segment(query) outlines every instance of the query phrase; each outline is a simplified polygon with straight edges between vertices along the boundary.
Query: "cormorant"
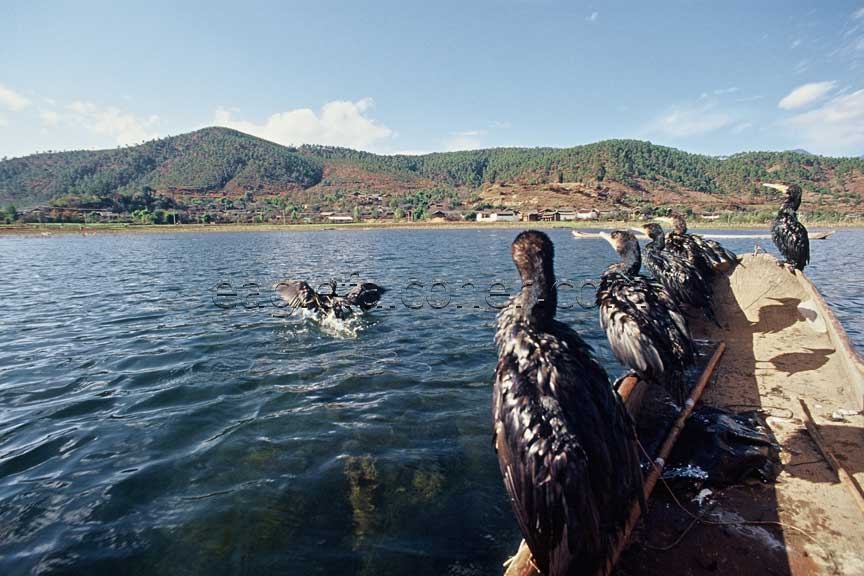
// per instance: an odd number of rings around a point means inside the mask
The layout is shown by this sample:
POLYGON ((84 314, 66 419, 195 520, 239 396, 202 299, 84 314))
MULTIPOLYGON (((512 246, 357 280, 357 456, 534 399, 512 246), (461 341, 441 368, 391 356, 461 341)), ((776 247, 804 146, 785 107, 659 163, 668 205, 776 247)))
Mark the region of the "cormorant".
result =
POLYGON ((319 309, 318 296, 309 284, 302 280, 282 280, 273 285, 273 290, 277 292, 284 301, 292 308, 301 308, 315 310, 319 309))
POLYGON ((633 370, 645 380, 662 384, 680 406, 686 398, 687 392, 683 377, 684 370, 694 359, 693 344, 683 315, 670 294, 660 283, 639 274, 641 263, 639 244, 635 236, 627 231, 619 230, 600 235, 610 243, 620 258, 619 262, 611 265, 603 272, 596 296, 601 324, 605 331, 613 353, 620 362, 633 370))
POLYGON ((713 240, 704 238, 697 234, 688 233, 685 218, 679 213, 674 213, 669 217, 658 217, 657 220, 672 224, 672 230, 666 236, 666 250, 693 263, 705 279, 709 281, 715 279, 717 270, 724 270, 736 266, 739 257, 713 240))
POLYGON ((798 270, 803 270, 810 260, 809 239, 807 229, 797 220, 797 211, 801 202, 802 188, 795 184, 790 185, 776 184, 762 184, 766 186, 781 191, 786 195, 785 199, 772 224, 772 238, 775 245, 788 263, 798 270))
POLYGON ((713 285, 704 278, 694 264, 684 258, 665 250, 665 235, 661 225, 654 223, 648 223, 642 227, 652 241, 645 245, 642 255, 642 265, 665 287, 676 303, 683 304, 702 309, 706 317, 719 326, 712 308, 713 285))
POLYGON ((337 283, 333 280, 326 282, 332 291, 328 294, 317 293, 309 284, 302 280, 281 280, 272 287, 288 305, 294 309, 301 308, 327 315, 331 314, 339 319, 344 319, 353 314, 352 304, 362 307, 361 300, 349 300, 345 297, 340 297, 337 293, 337 283))
POLYGON ((554 319, 558 300, 553 267, 554 248, 543 232, 527 231, 518 235, 510 251, 525 286, 498 315, 496 336, 498 359, 493 395, 494 441, 503 477, 519 525, 539 570, 546 576, 592 575, 602 571, 614 550, 633 503, 642 499, 642 479, 634 428, 628 412, 612 387, 604 370, 593 357, 591 348, 568 326, 554 319))
POLYGON ((359 306, 362 310, 366 311, 375 307, 380 299, 381 295, 387 291, 387 289, 371 282, 360 282, 355 285, 345 294, 344 298, 349 304, 359 306))

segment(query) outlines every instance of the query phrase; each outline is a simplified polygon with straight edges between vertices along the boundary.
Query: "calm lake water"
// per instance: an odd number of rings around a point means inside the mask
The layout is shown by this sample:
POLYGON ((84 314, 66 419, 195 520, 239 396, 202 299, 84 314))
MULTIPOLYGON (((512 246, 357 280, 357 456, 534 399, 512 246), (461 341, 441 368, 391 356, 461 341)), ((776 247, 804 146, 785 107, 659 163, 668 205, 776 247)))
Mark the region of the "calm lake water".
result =
MULTIPOLYGON (((0 574, 361 574, 464 575, 495 574, 521 538, 507 502, 491 443, 491 384, 495 361, 492 339, 495 313, 485 300, 487 284, 498 278, 517 283, 508 248, 517 230, 475 230, 145 235, 0 239, 0 574), (280 278, 345 279, 353 269, 392 288, 379 309, 346 326, 322 326, 297 314, 283 318, 269 302, 269 285, 280 278), (259 308, 220 308, 212 301, 219 281, 229 279, 243 296, 245 280, 260 284, 259 308), (441 286, 428 290, 437 279, 447 281, 452 299, 444 308, 432 308, 446 303, 441 286), (401 287, 414 278, 424 285, 406 290, 403 303, 401 287), (472 279, 477 291, 461 285, 472 279)), ((807 269, 859 347, 864 347, 863 230, 843 230, 827 241, 812 243, 813 265, 807 269)), ((557 275, 578 282, 596 277, 614 257, 603 240, 572 241, 567 230, 554 230, 557 275)), ((559 314, 593 344, 610 373, 622 372, 612 359, 594 311, 576 306, 559 314)), ((734 251, 751 252, 755 240, 724 241, 734 251)), ((773 252, 770 239, 759 244, 773 252)))

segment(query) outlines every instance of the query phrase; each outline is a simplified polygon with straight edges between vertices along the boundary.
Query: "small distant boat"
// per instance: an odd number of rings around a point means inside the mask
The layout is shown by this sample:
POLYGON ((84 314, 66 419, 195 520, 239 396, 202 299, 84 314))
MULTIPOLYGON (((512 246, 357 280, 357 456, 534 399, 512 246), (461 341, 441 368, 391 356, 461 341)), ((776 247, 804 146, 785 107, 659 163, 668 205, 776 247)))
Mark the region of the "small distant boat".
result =
MULTIPOLYGON (((706 238, 715 239, 771 239, 771 234, 721 234, 707 233, 701 235, 706 238)), ((834 229, 829 231, 819 232, 809 232, 808 236, 810 240, 822 240, 826 239, 835 233, 834 229)))
MULTIPOLYGON (((748 234, 744 233, 740 234, 709 233, 699 234, 705 238, 714 239, 725 239, 729 240, 744 239, 771 239, 771 233, 761 234, 748 234)), ((583 232, 576 230, 572 230, 571 233, 574 238, 579 239, 583 239, 600 238, 600 232, 583 232)), ((821 232, 809 232, 808 236, 810 240, 825 240, 836 232, 833 230, 821 232)), ((641 235, 644 239, 648 236, 641 235)))

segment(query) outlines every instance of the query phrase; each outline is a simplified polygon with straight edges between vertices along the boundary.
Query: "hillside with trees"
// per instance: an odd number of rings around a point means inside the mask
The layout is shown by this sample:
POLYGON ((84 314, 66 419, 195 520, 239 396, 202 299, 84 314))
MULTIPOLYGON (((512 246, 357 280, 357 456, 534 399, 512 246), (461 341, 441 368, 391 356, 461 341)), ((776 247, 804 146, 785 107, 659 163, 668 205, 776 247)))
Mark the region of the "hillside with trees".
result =
POLYGON ((0 206, 4 206, 7 220, 39 205, 48 220, 75 219, 76 211, 101 210, 133 221, 162 222, 169 212, 175 221, 311 221, 336 212, 360 219, 412 217, 418 219, 434 213, 455 213, 469 216, 479 210, 492 208, 531 211, 567 206, 578 209, 593 209, 621 215, 672 208, 704 212, 750 213, 764 219, 776 203, 778 193, 760 185, 770 181, 794 182, 804 186, 806 210, 835 217, 860 213, 864 192, 864 161, 860 158, 829 158, 800 151, 743 153, 723 158, 694 154, 641 141, 611 140, 569 148, 503 148, 421 155, 383 155, 329 146, 286 147, 225 128, 211 128, 114 150, 45 153, 0 161, 0 206))
POLYGON ((85 203, 99 204, 100 200, 133 195, 147 189, 160 192, 202 193, 220 191, 242 194, 249 190, 279 193, 287 190, 308 188, 320 181, 323 169, 320 162, 277 144, 225 128, 208 128, 184 135, 155 140, 140 145, 110 150, 43 153, 0 162, 0 202, 26 207, 72 196, 85 203))

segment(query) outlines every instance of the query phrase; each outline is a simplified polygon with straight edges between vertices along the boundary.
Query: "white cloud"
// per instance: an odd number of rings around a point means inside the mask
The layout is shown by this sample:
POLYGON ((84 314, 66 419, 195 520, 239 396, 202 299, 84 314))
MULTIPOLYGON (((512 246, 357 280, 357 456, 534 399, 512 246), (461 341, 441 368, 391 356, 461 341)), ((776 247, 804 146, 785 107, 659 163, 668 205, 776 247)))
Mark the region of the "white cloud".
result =
POLYGON ((3 85, 0 83, 0 105, 12 111, 17 111, 22 110, 30 105, 30 101, 28 99, 3 85))
POLYGON ((512 126, 509 121, 504 121, 494 120, 489 123, 489 127, 495 129, 508 129, 512 126))
POLYGON ((599 12, 595 11, 594 11, 585 19, 590 22, 594 22, 598 19, 599 15, 599 12))
POLYGON ((749 122, 743 122, 734 126, 731 130, 733 134, 739 134, 753 127, 753 124, 749 122))
POLYGON ((725 95, 737 93, 739 91, 739 87, 732 87, 716 89, 713 92, 714 95, 725 95))
POLYGON ((445 151, 455 151, 472 150, 481 148, 481 137, 484 133, 478 130, 469 130, 452 133, 450 138, 446 139, 443 144, 445 151))
POLYGON ((817 153, 837 155, 860 155, 864 149, 864 89, 852 93, 834 97, 816 109, 795 115, 783 122, 794 131, 794 137, 800 140, 802 146, 817 153))
POLYGON ((790 47, 793 49, 797 48, 800 44, 801 46, 802 40, 800 39, 796 39, 791 43, 790 47))
POLYGON ((778 102, 778 107, 787 110, 791 110, 804 107, 812 104, 823 98, 833 89, 837 82, 833 81, 820 82, 804 84, 794 89, 778 102))
POLYGON ((91 102, 75 101, 65 107, 65 113, 54 116, 49 112, 47 116, 41 115, 42 124, 49 125, 53 121, 55 125, 63 121, 67 123, 81 127, 92 133, 112 138, 116 144, 121 145, 135 144, 160 136, 154 129, 159 120, 154 114, 146 118, 139 117, 114 107, 103 108, 91 102))
POLYGON ((864 7, 862 7, 854 12, 852 15, 852 18, 857 20, 858 19, 864 19, 864 7))
POLYGON ((373 106, 373 100, 369 97, 356 102, 346 101, 331 101, 322 106, 318 113, 309 108, 295 109, 270 115, 262 124, 236 119, 231 111, 224 108, 217 109, 214 116, 214 123, 218 125, 228 127, 285 145, 318 144, 341 146, 358 149, 371 149, 380 143, 392 139, 396 135, 395 131, 371 119, 367 114, 373 106))
POLYGON ((745 103, 754 102, 762 99, 766 96, 762 95, 753 95, 749 96, 743 96, 735 99, 736 102, 741 103, 745 103))
POLYGON ((39 114, 41 123, 45 127, 51 128, 55 127, 60 124, 61 117, 59 113, 53 110, 41 110, 39 114))
POLYGON ((9 125, 8 124, 8 122, 5 116, 1 114, 0 115, 0 127, 9 125))
POLYGON ((736 120, 729 114, 718 110, 716 102, 702 95, 698 102, 678 105, 673 107, 665 114, 654 120, 650 126, 651 131, 667 136, 679 138, 694 136, 712 132, 732 124, 736 120))

